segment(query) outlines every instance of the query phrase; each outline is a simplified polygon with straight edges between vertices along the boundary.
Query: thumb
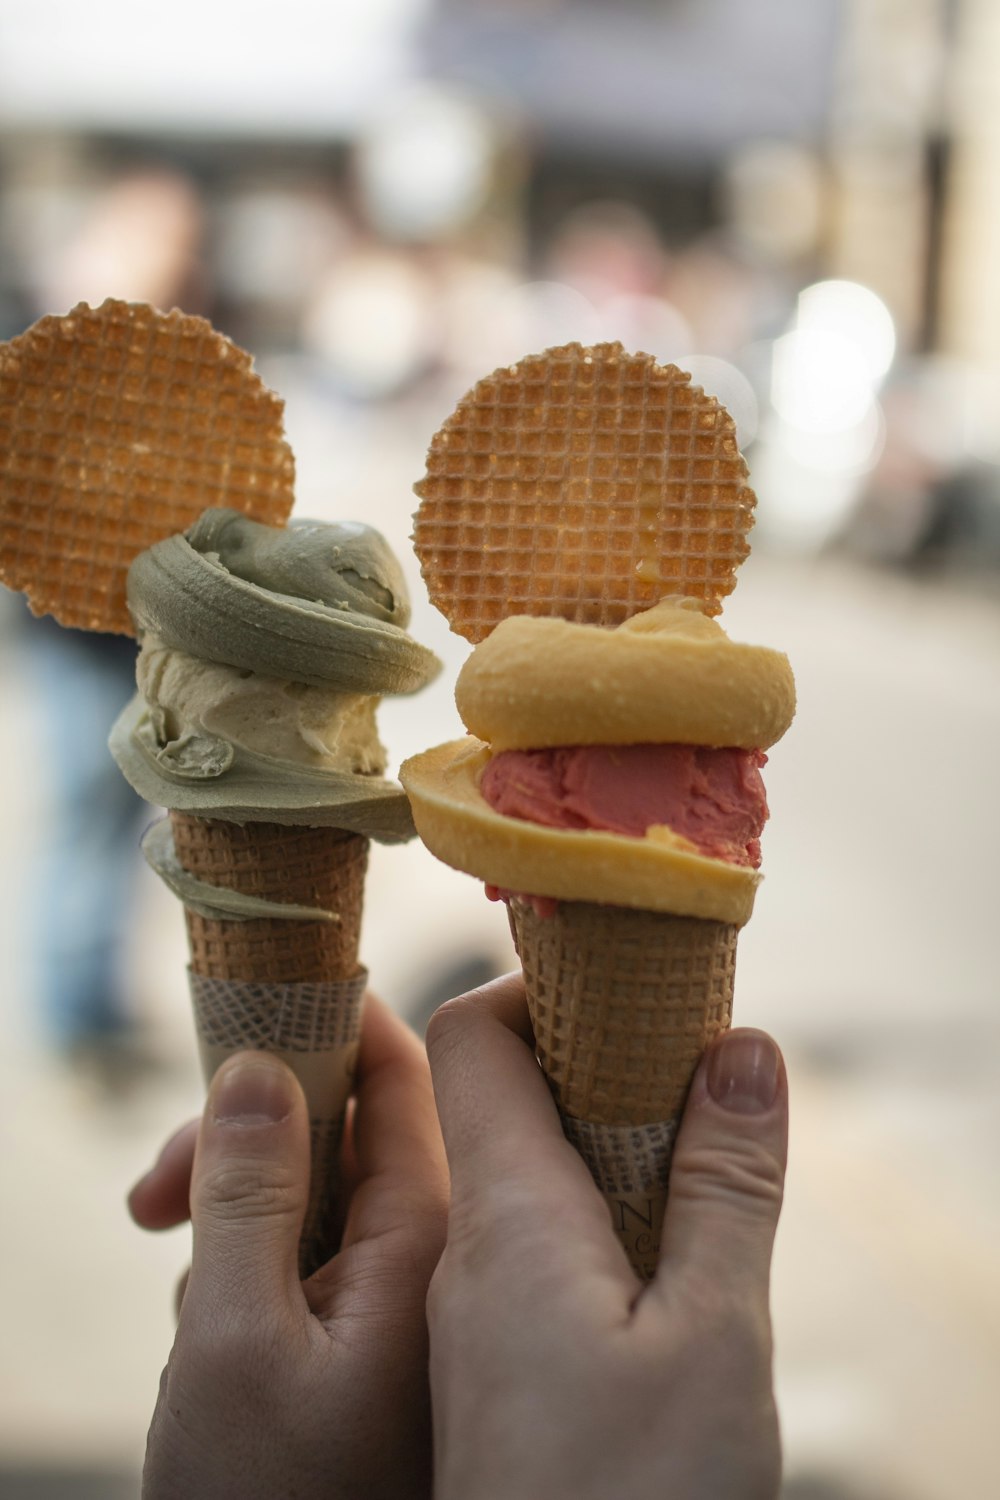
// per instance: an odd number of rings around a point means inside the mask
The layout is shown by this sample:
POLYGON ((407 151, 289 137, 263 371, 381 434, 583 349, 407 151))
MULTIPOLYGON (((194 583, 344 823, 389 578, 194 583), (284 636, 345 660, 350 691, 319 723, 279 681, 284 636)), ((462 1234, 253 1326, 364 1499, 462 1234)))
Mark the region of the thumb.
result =
POLYGON ((712 1276, 719 1286, 738 1286, 766 1297, 774 1238, 782 1203, 787 1149, 787 1081, 782 1057, 775 1043, 763 1032, 740 1028, 721 1037, 707 1051, 693 1080, 672 1163, 661 1259, 674 1270, 697 1269, 712 1276))
POLYGON ((297 1252, 308 1196, 310 1153, 308 1118, 302 1089, 290 1069, 275 1056, 262 1052, 243 1052, 225 1062, 213 1078, 199 1136, 191 1180, 191 1211, 194 1236, 190 1284, 185 1301, 215 1294, 251 1306, 263 1306, 298 1291, 297 1252))

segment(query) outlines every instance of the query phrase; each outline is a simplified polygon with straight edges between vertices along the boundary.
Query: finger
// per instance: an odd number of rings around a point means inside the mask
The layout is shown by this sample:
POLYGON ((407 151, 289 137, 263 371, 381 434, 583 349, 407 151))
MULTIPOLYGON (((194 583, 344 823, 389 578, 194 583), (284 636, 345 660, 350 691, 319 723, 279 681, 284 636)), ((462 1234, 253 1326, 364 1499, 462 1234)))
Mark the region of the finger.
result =
POLYGON ((298 1293, 297 1249, 308 1197, 310 1160, 308 1119, 303 1091, 289 1068, 274 1055, 248 1051, 226 1061, 213 1078, 199 1136, 192 1175, 191 1204, 194 1233, 191 1279, 184 1301, 221 1298, 249 1309, 298 1293))
POLYGON ((517 1160, 524 1160, 528 1144, 535 1139, 550 1141, 561 1139, 557 1114, 530 1045, 530 1027, 521 976, 508 975, 440 1007, 432 1017, 427 1030, 427 1048, 439 1117, 450 1170, 453 1195, 471 1192, 494 1176, 506 1177, 517 1160), (519 1102, 516 1113, 509 1106, 513 1098, 519 1102))
POLYGON ((425 1051, 413 1032, 378 999, 367 997, 355 1096, 348 1120, 344 1170, 354 1185, 340 1254, 307 1283, 306 1294, 311 1309, 323 1320, 335 1320, 345 1305, 356 1315, 363 1305, 382 1318, 391 1317, 394 1337, 399 1338, 408 1326, 411 1346, 427 1337, 424 1307, 428 1283, 443 1249, 447 1220, 448 1178, 425 1051))
POLYGON ((451 1178, 450 1250, 465 1239, 471 1256, 509 1249, 527 1255, 532 1244, 541 1256, 576 1257, 578 1262, 625 1277, 628 1268, 615 1242, 608 1213, 581 1159, 565 1139, 556 1109, 532 1049, 521 975, 511 975, 444 1006, 432 1017, 427 1034, 428 1053, 451 1178))
POLYGON ((534 1036, 527 1005, 523 975, 519 970, 500 977, 466 993, 447 1005, 460 1004, 491 1017, 519 1037, 533 1050, 534 1046, 534 1036))
POLYGON ((154 1165, 132 1188, 127 1199, 128 1208, 136 1224, 148 1230, 158 1230, 174 1227, 190 1217, 189 1201, 191 1174, 198 1131, 198 1121, 191 1121, 180 1129, 167 1141, 154 1165))
POLYGON ((745 1291, 757 1290, 766 1298, 774 1238, 782 1202, 787 1149, 787 1081, 782 1057, 775 1043, 764 1032, 740 1028, 717 1040, 705 1055, 693 1082, 671 1167, 670 1190, 664 1227, 662 1259, 673 1271, 696 1267, 721 1287, 738 1285, 745 1291))
POLYGON ((369 995, 366 1004, 351 1126, 352 1169, 358 1185, 353 1196, 344 1238, 344 1246, 412 1223, 415 1214, 422 1224, 425 1215, 443 1231, 447 1200, 447 1171, 425 1049, 410 1028, 375 996, 369 995))

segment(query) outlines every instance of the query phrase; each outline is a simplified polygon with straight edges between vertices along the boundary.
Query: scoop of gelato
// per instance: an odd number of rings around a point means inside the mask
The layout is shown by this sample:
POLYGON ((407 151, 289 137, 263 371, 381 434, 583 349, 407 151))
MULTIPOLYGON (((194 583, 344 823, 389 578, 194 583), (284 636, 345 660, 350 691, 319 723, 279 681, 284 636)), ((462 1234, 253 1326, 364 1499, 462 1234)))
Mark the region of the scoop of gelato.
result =
POLYGON ((137 685, 157 723, 158 736, 163 743, 219 739, 281 761, 366 775, 382 775, 386 768, 386 755, 378 737, 374 714, 380 699, 284 680, 202 660, 166 646, 154 636, 145 637, 137 665, 137 685))
POLYGON ((760 770, 767 757, 760 751, 680 745, 635 745, 631 746, 581 746, 532 751, 504 751, 491 758, 479 785, 485 801, 498 812, 553 828, 599 829, 640 838, 654 826, 668 827, 703 854, 756 868, 760 863, 760 836, 769 811, 760 770))
POLYGON ((469 656, 456 683, 456 703, 467 730, 498 750, 580 745, 687 744, 766 749, 784 734, 795 712, 794 682, 787 656, 771 649, 731 641, 718 623, 704 615, 694 599, 668 598, 612 629, 547 617, 512 616, 500 622, 469 656))
POLYGON ((379 619, 404 629, 410 621, 410 606, 403 572, 387 541, 375 529, 358 522, 323 523, 295 519, 284 529, 256 523, 238 512, 220 508, 207 509, 185 536, 194 550, 215 561, 230 574, 274 592, 379 619))
POLYGON ((303 523, 287 528, 263 526, 234 511, 210 508, 188 532, 157 543, 136 557, 128 573, 128 602, 141 640, 151 634, 168 646, 198 658, 290 680, 367 694, 410 693, 427 684, 441 668, 435 655, 406 632, 410 606, 401 570, 387 542, 376 530, 358 523, 303 523))
POLYGON ((411 613, 403 573, 382 535, 362 523, 298 522, 286 528, 258 524, 237 511, 216 508, 205 511, 187 533, 158 542, 135 558, 128 575, 128 599, 141 644, 137 670, 139 693, 112 731, 111 748, 123 772, 142 797, 168 808, 240 822, 260 820, 347 828, 390 843, 413 835, 412 817, 401 786, 384 778, 387 757, 376 732, 375 713, 382 694, 413 692, 438 674, 440 661, 405 631, 411 613))

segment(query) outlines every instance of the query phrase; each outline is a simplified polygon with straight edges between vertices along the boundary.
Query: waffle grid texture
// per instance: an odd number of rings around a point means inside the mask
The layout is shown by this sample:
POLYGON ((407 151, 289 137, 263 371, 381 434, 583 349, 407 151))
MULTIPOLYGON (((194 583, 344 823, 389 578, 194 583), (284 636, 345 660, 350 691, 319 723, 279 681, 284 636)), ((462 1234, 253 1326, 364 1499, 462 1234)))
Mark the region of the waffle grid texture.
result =
POLYGON ((658 366, 651 355, 629 355, 615 343, 586 347, 574 343, 497 371, 477 384, 431 441, 425 476, 414 488, 422 501, 415 520, 414 542, 430 597, 458 633, 477 643, 502 619, 515 614, 553 615, 584 623, 613 626, 671 593, 704 599, 708 613, 717 613, 746 554, 755 501, 730 414, 674 366, 658 366))
POLYGON ((351 979, 358 973, 358 952, 369 841, 363 836, 335 829, 302 827, 258 822, 243 825, 170 812, 176 855, 182 866, 198 878, 220 886, 275 900, 315 906, 335 913, 336 921, 291 921, 275 918, 235 921, 208 919, 188 909, 186 917, 193 972, 211 978, 265 981, 270 984, 351 979))
POLYGON ((513 896, 508 903, 513 936, 523 968, 537 1054, 562 1116, 603 1125, 646 1125, 671 1121, 681 1114, 697 1064, 708 1044, 731 1024, 738 928, 722 922, 577 902, 560 902, 553 916, 540 917, 529 902, 513 896))
MULTIPOLYGON (((363 995, 368 973, 357 961, 368 839, 339 830, 260 823, 240 825, 170 812, 178 860, 192 873, 219 885, 276 899, 314 904, 338 913, 339 921, 313 923, 290 920, 211 921, 186 911, 191 959, 189 978, 197 1032, 204 1046, 232 1051, 251 1048, 280 1051, 312 1072, 317 1062, 336 1071, 359 1043, 363 995)), ((299 1251, 299 1273, 304 1279, 326 1262, 339 1244, 343 1217, 340 1149, 345 1117, 340 1113, 331 1118, 314 1116, 310 1120, 311 1152, 310 1190, 299 1251)))
POLYGON ((214 1047, 313 1053, 345 1048, 360 1040, 361 1004, 368 976, 364 967, 349 979, 319 983, 263 983, 212 977, 190 971, 189 980, 197 1031, 202 1040, 214 1047))
POLYGON ((600 1192, 610 1195, 665 1191, 679 1123, 677 1118, 641 1126, 607 1126, 563 1116, 562 1122, 565 1135, 584 1160, 600 1192))
POLYGON ((82 303, 65 317, 48 316, 0 348, 0 580, 26 593, 35 614, 52 613, 63 625, 133 634, 125 596, 126 573, 134 556, 154 542, 188 527, 207 506, 231 506, 272 525, 286 521, 293 502, 294 459, 283 435, 283 402, 255 375, 250 357, 198 317, 110 300, 95 310, 82 303))

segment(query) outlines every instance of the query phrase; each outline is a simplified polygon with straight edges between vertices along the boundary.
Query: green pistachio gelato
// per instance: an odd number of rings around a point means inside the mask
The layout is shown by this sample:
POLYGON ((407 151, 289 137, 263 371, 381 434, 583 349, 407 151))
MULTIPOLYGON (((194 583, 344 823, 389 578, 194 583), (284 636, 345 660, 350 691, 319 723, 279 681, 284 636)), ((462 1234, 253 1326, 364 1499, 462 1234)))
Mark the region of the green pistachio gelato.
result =
POLYGON ((293 681, 375 695, 411 693, 428 683, 441 667, 435 655, 405 632, 410 607, 399 566, 381 534, 358 524, 301 523, 285 529, 254 523, 235 511, 209 509, 186 535, 170 537, 139 554, 128 571, 128 604, 141 638, 150 632, 167 645, 198 658, 293 681))
POLYGON ((226 571, 264 589, 374 618, 405 629, 410 620, 409 600, 402 571, 386 540, 375 530, 358 522, 322 523, 295 519, 285 528, 275 528, 250 521, 240 513, 218 508, 206 510, 186 535, 193 549, 203 555, 213 556, 226 571))
POLYGON ((169 819, 161 819, 147 830, 142 839, 142 848, 147 861, 170 889, 181 899, 188 910, 212 920, 256 920, 272 918, 307 921, 335 921, 339 918, 333 911, 291 903, 277 902, 206 882, 190 874, 177 858, 169 819))
POLYGON ((384 779, 385 754, 376 734, 374 711, 381 694, 414 692, 441 669, 436 656, 408 635, 409 601, 400 566, 382 535, 361 523, 294 523, 287 528, 264 526, 228 509, 208 509, 188 532, 160 542, 138 555, 128 574, 128 600, 142 645, 136 674, 140 691, 113 729, 110 746, 124 774, 143 798, 167 808, 239 822, 270 821, 348 829, 384 842, 404 841, 414 833, 408 802, 399 784, 384 779))

